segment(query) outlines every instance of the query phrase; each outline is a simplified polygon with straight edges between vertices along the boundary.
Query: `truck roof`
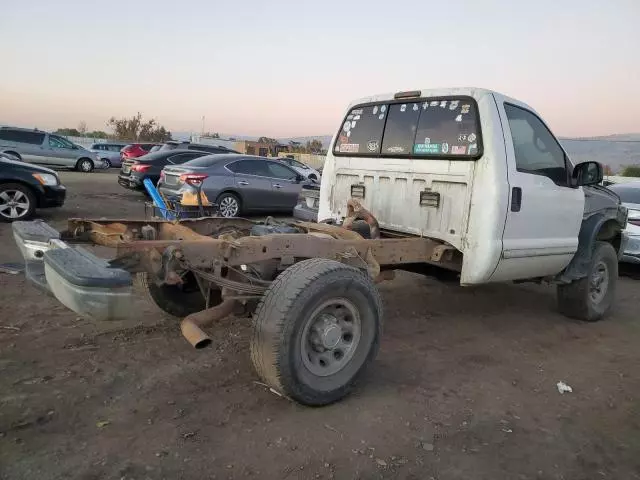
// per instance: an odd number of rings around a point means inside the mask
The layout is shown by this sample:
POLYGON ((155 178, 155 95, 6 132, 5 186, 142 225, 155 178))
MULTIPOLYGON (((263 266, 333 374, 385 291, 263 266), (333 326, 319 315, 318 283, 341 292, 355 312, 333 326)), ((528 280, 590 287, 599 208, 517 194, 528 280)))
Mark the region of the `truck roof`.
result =
MULTIPOLYGON (((503 101, 524 107, 535 112, 535 110, 528 105, 520 101, 495 91, 487 89, 474 87, 451 87, 447 88, 428 88, 411 91, 419 94, 419 97, 436 97, 459 96, 468 96, 473 98, 478 102, 485 97, 490 96, 496 97, 503 101)), ((400 91, 398 92, 378 94, 358 99, 350 103, 349 108, 359 104, 395 100, 395 95, 408 91, 400 91)), ((418 98, 416 97, 406 97, 407 101, 411 101, 411 98, 418 98)))

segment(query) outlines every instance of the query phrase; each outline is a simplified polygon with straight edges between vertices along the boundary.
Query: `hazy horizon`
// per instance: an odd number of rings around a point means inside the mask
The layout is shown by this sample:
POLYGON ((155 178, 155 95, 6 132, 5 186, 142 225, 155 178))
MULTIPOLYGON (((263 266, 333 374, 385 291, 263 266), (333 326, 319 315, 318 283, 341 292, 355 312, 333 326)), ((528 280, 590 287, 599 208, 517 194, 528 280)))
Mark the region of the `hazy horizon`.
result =
POLYGON ((216 5, 202 0, 128 2, 113 0, 107 9, 75 0, 54 2, 12 3, 3 6, 0 22, 0 45, 5 46, 0 84, 0 120, 10 124, 47 129, 76 126, 84 120, 89 130, 106 130, 106 119, 143 113, 146 118, 154 118, 171 131, 201 132, 203 115, 206 131, 233 132, 244 135, 280 137, 320 136, 334 133, 349 101, 369 94, 429 87, 476 86, 496 90, 526 102, 540 112, 558 136, 582 137, 639 132, 640 98, 634 93, 640 80, 640 65, 627 53, 640 44, 640 32, 634 24, 640 17, 640 3, 634 0, 566 2, 542 0, 533 5, 494 0, 429 5, 416 0, 389 2, 324 2, 321 8, 288 0, 266 4, 254 0, 216 5))

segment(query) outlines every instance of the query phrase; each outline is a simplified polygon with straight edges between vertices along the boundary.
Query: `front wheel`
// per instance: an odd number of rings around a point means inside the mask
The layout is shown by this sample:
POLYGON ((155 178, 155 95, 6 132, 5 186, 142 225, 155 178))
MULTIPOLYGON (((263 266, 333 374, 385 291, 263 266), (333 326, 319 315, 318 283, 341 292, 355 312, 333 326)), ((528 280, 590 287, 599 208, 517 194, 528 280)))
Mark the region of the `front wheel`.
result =
POLYGON ((251 356, 255 369, 264 382, 284 395, 302 404, 314 406, 326 405, 337 401, 349 394, 367 367, 374 359, 378 350, 382 329, 382 305, 379 293, 372 280, 365 272, 335 261, 323 259, 310 259, 298 263, 287 269, 273 282, 261 300, 254 317, 254 332, 251 342, 251 356))
POLYGON ((614 247, 608 242, 598 241, 595 245, 589 270, 588 276, 566 285, 558 285, 557 289, 558 297, 558 306, 561 313, 569 317, 591 322, 600 320, 605 316, 613 305, 618 277, 618 259, 614 247))

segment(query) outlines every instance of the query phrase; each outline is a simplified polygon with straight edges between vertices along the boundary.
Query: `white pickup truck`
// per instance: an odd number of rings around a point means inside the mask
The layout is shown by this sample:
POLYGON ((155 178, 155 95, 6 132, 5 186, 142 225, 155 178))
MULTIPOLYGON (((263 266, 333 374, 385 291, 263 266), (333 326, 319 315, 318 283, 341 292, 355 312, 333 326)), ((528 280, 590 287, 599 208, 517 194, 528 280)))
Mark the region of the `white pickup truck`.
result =
POLYGON ((460 282, 464 285, 545 278, 558 284, 560 310, 567 315, 588 320, 600 319, 612 305, 617 276, 617 261, 623 250, 626 210, 615 193, 598 185, 602 180, 602 167, 595 161, 574 165, 541 117, 529 105, 495 92, 474 87, 404 92, 361 98, 350 105, 329 153, 323 170, 318 219, 339 221, 345 216, 347 199, 355 197, 377 218, 382 232, 391 235, 415 235, 439 239, 456 248, 462 255, 460 282))
POLYGON ((573 165, 555 137, 531 107, 492 91, 469 88, 402 92, 364 98, 353 102, 344 115, 325 162, 319 196, 319 222, 254 222, 245 219, 205 218, 175 222, 157 219, 136 220, 72 219, 63 234, 40 222, 15 222, 14 236, 25 258, 27 276, 78 314, 106 320, 129 315, 133 273, 154 304, 168 314, 184 318, 181 323, 182 334, 197 349, 213 342, 203 329, 230 313, 252 315, 251 359, 260 378, 272 388, 307 406, 329 404, 347 395, 377 352, 381 337, 383 312, 376 282, 392 279, 395 268, 453 278, 465 286, 500 281, 549 281, 557 284, 560 311, 588 322, 603 318, 614 302, 619 257, 624 248, 627 212, 616 195, 600 185, 603 170, 596 161, 573 165), (82 241, 118 248, 114 259, 108 263, 68 244, 82 241))

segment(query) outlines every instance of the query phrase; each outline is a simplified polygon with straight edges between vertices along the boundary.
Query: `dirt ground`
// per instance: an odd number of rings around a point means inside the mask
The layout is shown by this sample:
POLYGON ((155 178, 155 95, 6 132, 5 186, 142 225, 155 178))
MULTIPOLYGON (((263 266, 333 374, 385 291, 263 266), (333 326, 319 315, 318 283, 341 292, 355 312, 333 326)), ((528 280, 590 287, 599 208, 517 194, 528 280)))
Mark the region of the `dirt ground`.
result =
MULTIPOLYGON (((213 332, 214 347, 196 352, 181 338, 177 323, 162 317, 140 299, 127 322, 97 323, 79 317, 26 283, 23 275, 0 274, 0 478, 5 479, 379 479, 640 479, 640 281, 621 277, 615 314, 602 323, 582 324, 556 314, 553 287, 525 285, 493 285, 465 289, 407 273, 380 286, 385 304, 385 331, 379 356, 355 394, 336 405, 315 409, 302 407, 277 396, 257 382, 248 354, 250 327, 248 319, 230 319, 213 332), (563 380, 574 390, 560 395, 555 384, 563 380)), ((115 172, 90 174, 62 173, 69 195, 65 208, 41 212, 41 217, 62 229, 67 217, 125 217, 143 214, 143 196, 117 186, 115 172)), ((0 225, 0 262, 21 261, 8 224, 0 225)))

